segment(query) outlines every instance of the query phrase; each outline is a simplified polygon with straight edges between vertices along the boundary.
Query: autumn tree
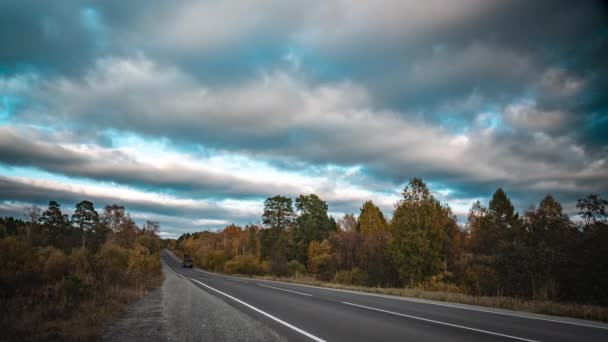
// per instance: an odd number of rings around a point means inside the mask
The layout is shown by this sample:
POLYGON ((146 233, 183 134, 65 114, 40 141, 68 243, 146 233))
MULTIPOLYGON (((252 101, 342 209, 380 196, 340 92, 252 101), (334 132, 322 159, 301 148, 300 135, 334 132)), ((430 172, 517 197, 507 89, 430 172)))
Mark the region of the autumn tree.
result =
POLYGON ((335 264, 332 256, 330 243, 326 240, 320 241, 313 241, 309 244, 308 251, 308 270, 322 280, 330 280, 335 271, 335 264))
POLYGON ((383 214, 381 210, 371 201, 366 201, 361 208, 360 213, 357 224, 358 230, 362 233, 367 234, 371 234, 387 230, 388 226, 383 214))
POLYGON ((377 285, 386 284, 392 281, 392 263, 387 252, 390 234, 386 220, 381 210, 371 201, 367 201, 362 206, 357 224, 358 230, 361 237, 361 246, 359 250, 359 260, 358 267, 367 273, 366 278, 370 285, 377 285))

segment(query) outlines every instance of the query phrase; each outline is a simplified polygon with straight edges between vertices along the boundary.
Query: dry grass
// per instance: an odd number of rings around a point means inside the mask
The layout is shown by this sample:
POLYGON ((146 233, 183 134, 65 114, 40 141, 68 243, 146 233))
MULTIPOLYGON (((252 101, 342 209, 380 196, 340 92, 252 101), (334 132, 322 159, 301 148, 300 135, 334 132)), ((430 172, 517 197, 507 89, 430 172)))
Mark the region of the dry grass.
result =
POLYGON ((339 284, 331 282, 324 282, 308 277, 299 277, 295 278, 264 276, 254 276, 253 278, 322 287, 385 295, 423 299, 480 306, 492 308, 497 308, 534 313, 568 317, 599 321, 604 322, 608 322, 608 308, 599 306, 579 304, 575 303, 562 303, 544 300, 530 300, 518 298, 497 296, 493 297, 481 296, 473 296, 460 293, 431 291, 415 288, 389 288, 356 286, 339 284))
POLYGON ((146 285, 131 287, 116 285, 93 290, 73 307, 63 298, 53 298, 53 292, 59 293, 63 285, 63 280, 52 285, 43 293, 33 293, 29 296, 19 296, 2 300, 0 304, 3 306, 0 326, 3 332, 0 336, 0 341, 41 341, 98 341, 106 324, 112 319, 118 316, 125 307, 143 297, 149 292, 162 284, 163 279, 161 275, 150 280, 146 285))

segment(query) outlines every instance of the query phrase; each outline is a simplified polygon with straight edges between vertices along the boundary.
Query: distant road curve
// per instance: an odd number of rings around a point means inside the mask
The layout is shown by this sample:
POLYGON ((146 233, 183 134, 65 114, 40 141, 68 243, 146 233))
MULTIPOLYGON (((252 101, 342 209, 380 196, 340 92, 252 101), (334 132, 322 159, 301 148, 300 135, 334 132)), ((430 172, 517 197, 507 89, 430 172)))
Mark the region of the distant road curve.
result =
POLYGON ((248 315, 290 341, 531 341, 608 341, 608 324, 589 321, 492 309, 473 306, 360 293, 309 286, 221 275, 197 269, 183 269, 179 260, 168 251, 163 251, 162 258, 164 265, 183 281, 191 282, 200 289, 220 299, 241 312, 248 315))

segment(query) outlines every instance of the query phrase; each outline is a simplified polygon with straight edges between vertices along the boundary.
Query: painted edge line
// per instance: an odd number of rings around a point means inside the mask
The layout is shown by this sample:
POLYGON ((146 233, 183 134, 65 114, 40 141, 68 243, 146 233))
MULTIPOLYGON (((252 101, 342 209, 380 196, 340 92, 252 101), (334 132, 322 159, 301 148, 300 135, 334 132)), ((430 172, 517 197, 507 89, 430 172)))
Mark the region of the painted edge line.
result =
MULTIPOLYGON (((430 300, 414 298, 402 296, 386 295, 382 294, 365 292, 317 286, 285 282, 272 280, 260 279, 262 281, 304 287, 333 291, 343 292, 348 293, 367 296, 406 301, 416 303, 448 307, 457 309, 468 310, 506 316, 516 317, 524 319, 529 319, 545 321, 578 326, 601 329, 608 330, 608 327, 597 325, 566 321, 564 320, 532 316, 524 314, 521 314, 490 310, 481 308, 469 307, 472 304, 461 304, 464 306, 449 302, 442 303, 430 300)), ((497 310, 505 310, 503 309, 497 308, 497 310)), ((531 315, 535 315, 535 313, 530 313, 531 315)))
POLYGON ((227 297, 251 309, 287 327, 300 333, 301 334, 306 336, 315 341, 322 342, 326 341, 301 329, 294 326, 284 321, 249 304, 232 296, 214 288, 195 279, 190 278, 186 278, 214 291, 227 297))
MULTIPOLYGON (((428 300, 402 296, 386 295, 382 294, 365 292, 317 286, 264 279, 256 279, 260 281, 304 287, 349 293, 360 295, 406 301, 416 303, 440 306, 464 310, 468 310, 506 316, 516 317, 524 319, 530 319, 550 322, 584 327, 608 330, 608 327, 597 325, 581 323, 549 318, 531 316, 536 314, 531 312, 530 315, 498 311, 494 311, 490 309, 471 307, 473 304, 466 304, 458 305, 458 303, 444 302, 439 302, 428 300)), ((205 271, 196 268, 197 271, 215 276, 220 276, 220 275, 205 271)), ((226 277, 239 278, 232 276, 228 276, 226 277)), ((500 311, 505 309, 496 308, 500 311)))
POLYGON ((258 286, 260 286, 264 287, 278 290, 293 293, 298 294, 300 295, 312 297, 312 295, 296 291, 286 289, 270 286, 257 283, 258 286))
POLYGON ((306 336, 315 341, 320 342, 326 342, 326 341, 301 329, 290 324, 245 302, 214 288, 195 279, 187 277, 180 275, 173 271, 169 265, 163 260, 163 262, 172 273, 179 277, 193 281, 203 286, 219 293, 247 307, 275 321, 301 334, 306 336))
POLYGON ((412 319, 419 320, 442 325, 473 331, 491 335, 499 336, 522 341, 533 342, 538 342, 540 341, 518 337, 510 335, 493 332, 485 330, 468 327, 439 321, 424 318, 390 311, 357 304, 346 302, 340 302, 343 304, 367 309, 386 313, 404 317, 412 319))

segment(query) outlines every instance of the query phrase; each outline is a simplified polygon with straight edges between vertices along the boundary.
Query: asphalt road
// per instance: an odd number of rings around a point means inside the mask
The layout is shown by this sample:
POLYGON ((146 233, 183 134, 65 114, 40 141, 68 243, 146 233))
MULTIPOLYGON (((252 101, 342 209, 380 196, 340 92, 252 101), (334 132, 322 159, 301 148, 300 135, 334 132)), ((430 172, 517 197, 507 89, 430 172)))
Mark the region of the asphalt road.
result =
POLYGON ((608 325, 595 322, 485 308, 473 306, 367 294, 261 280, 220 275, 197 269, 183 269, 180 262, 168 252, 163 252, 162 258, 165 265, 177 276, 219 299, 290 341, 530 341, 608 341, 608 325))

